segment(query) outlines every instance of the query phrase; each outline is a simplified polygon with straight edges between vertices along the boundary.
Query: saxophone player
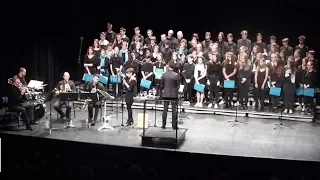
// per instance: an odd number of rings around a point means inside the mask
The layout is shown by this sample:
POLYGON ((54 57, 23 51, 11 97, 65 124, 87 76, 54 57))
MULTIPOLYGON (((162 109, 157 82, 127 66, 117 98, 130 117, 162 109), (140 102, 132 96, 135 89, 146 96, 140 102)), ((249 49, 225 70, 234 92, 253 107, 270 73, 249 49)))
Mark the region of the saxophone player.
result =
MULTIPOLYGON (((75 92, 75 86, 74 82, 70 80, 70 75, 68 72, 64 72, 63 76, 63 80, 58 82, 58 83, 55 89, 56 90, 56 94, 58 93, 75 92)), ((61 101, 59 100, 54 103, 54 108, 60 116, 60 119, 64 119, 65 118, 68 120, 70 120, 71 107, 73 106, 73 102, 71 102, 61 101), (64 105, 66 105, 66 113, 63 112, 61 107, 64 105)))
MULTIPOLYGON (((94 103, 93 101, 89 101, 88 108, 88 120, 89 126, 95 126, 96 121, 98 116, 99 110, 102 104, 102 96, 97 94, 98 99, 94 103), (93 107, 95 109, 94 116, 93 113, 93 107)), ((93 93, 97 93, 97 89, 104 91, 104 86, 100 83, 99 82, 99 75, 94 75, 92 82, 88 83, 86 89, 86 91, 93 93)))

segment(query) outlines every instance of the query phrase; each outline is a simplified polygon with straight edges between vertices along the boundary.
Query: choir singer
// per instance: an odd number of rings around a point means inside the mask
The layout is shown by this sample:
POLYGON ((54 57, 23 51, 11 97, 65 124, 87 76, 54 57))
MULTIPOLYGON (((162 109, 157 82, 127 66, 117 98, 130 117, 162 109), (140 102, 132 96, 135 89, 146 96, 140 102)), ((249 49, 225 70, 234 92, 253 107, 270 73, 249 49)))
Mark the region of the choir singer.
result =
POLYGON ((179 74, 173 71, 174 66, 176 65, 172 62, 170 62, 168 67, 168 71, 163 74, 161 78, 161 86, 160 86, 163 92, 162 96, 165 101, 164 104, 164 108, 162 117, 163 121, 162 124, 162 128, 165 129, 166 127, 166 123, 168 108, 170 102, 171 100, 172 114, 172 127, 173 129, 177 129, 177 116, 178 92, 180 84, 179 78, 179 74))

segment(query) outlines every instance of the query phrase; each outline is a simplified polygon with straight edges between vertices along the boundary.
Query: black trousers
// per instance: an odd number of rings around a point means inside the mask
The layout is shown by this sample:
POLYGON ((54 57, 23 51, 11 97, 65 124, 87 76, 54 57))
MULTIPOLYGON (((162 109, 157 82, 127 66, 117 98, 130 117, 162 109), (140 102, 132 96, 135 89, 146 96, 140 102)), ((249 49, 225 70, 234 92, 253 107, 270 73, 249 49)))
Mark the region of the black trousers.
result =
POLYGON ((210 83, 209 89, 210 95, 210 103, 213 103, 218 104, 219 98, 219 86, 217 86, 217 82, 220 81, 214 78, 211 78, 209 79, 210 83))
POLYGON ((284 104, 284 108, 289 110, 289 109, 293 110, 294 105, 295 93, 296 89, 295 84, 290 83, 286 83, 284 84, 283 85, 283 90, 284 104))
POLYGON ((58 112, 61 117, 65 117, 69 119, 70 119, 70 115, 72 106, 73 106, 73 102, 61 101, 56 101, 53 106, 56 111, 58 112), (63 112, 61 107, 64 105, 66 105, 66 113, 63 112))
POLYGON ((227 105, 231 105, 231 103, 233 100, 233 95, 234 89, 232 88, 225 88, 224 91, 224 99, 227 105))
POLYGON ((93 123, 95 123, 97 119, 99 112, 100 107, 101 109, 102 101, 100 100, 94 103, 90 102, 89 101, 88 108, 88 122, 91 123, 92 121, 92 117, 93 119, 93 123), (94 115, 93 113, 93 109, 95 109, 94 111, 94 115))
POLYGON ((128 115, 128 120, 133 120, 132 104, 134 103, 126 103, 127 107, 128 115))
POLYGON ((184 81, 184 101, 191 101, 194 96, 193 97, 194 93, 193 95, 194 88, 193 90, 194 86, 194 82, 192 81, 189 82, 191 83, 187 83, 185 79, 184 81))
POLYGON ((21 113, 22 117, 23 120, 26 125, 29 125, 32 120, 33 120, 34 106, 33 104, 29 103, 23 103, 19 106, 12 106, 8 109, 10 109, 10 111, 14 112, 21 113))
POLYGON ((258 104, 258 103, 260 99, 262 109, 264 104, 265 98, 265 88, 263 89, 261 89, 261 85, 258 85, 258 88, 255 88, 255 105, 257 108, 258 104))
POLYGON ((306 108, 310 110, 312 110, 314 107, 314 98, 313 97, 309 97, 305 96, 303 97, 305 108, 306 108))
POLYGON ((248 96, 250 84, 250 82, 247 82, 243 83, 238 83, 238 93, 239 101, 241 105, 247 105, 248 101, 248 96))
POLYGON ((161 80, 160 79, 156 79, 154 80, 154 84, 156 91, 156 96, 160 96, 161 98, 162 94, 161 87, 160 88, 161 82, 161 80))
POLYGON ((171 100, 172 117, 172 126, 174 129, 177 128, 178 112, 178 98, 162 98, 167 101, 164 101, 164 108, 162 116, 162 121, 163 119, 162 126, 164 126, 165 128, 167 117, 168 108, 170 103, 171 100))

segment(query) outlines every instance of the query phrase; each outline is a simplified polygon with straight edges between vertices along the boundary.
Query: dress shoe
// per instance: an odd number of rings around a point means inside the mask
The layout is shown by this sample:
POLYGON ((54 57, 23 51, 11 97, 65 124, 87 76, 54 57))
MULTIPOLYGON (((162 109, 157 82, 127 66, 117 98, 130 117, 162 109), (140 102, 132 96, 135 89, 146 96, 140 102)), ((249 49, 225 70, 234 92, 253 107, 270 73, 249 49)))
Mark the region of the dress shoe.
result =
POLYGON ((26 129, 29 130, 33 130, 31 126, 28 124, 27 126, 26 124, 26 129))
POLYGON ((126 126, 130 126, 133 125, 133 119, 128 119, 126 123, 126 126))
POLYGON ((162 125, 162 129, 166 129, 166 126, 164 125, 162 125))

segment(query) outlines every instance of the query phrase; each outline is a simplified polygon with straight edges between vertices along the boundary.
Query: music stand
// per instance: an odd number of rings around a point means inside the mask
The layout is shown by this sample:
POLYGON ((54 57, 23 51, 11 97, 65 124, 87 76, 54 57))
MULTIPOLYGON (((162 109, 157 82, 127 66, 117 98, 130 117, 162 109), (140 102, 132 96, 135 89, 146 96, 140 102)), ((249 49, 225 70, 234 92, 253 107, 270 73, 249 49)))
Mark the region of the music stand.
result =
POLYGON ((105 91, 104 91, 97 89, 98 93, 100 93, 103 97, 104 102, 105 100, 104 107, 104 112, 102 120, 103 118, 103 125, 99 128, 97 129, 100 131, 104 130, 102 129, 106 129, 113 130, 114 129, 113 127, 109 125, 109 120, 111 119, 111 115, 107 116, 106 113, 107 109, 106 108, 106 100, 108 99, 112 99, 112 100, 116 97, 114 97, 110 95, 105 91))
POLYGON ((49 102, 49 112, 50 110, 49 117, 49 128, 47 129, 45 126, 45 130, 50 130, 49 131, 49 133, 50 135, 52 131, 56 131, 58 130, 57 128, 53 128, 52 125, 52 100, 54 97, 54 93, 52 92, 50 93, 49 94, 44 101, 44 103, 49 102))
MULTIPOLYGON (((79 96, 81 100, 82 99, 86 99, 87 103, 91 103, 90 102, 94 103, 98 101, 98 95, 97 93, 93 93, 89 92, 81 91, 79 96)), ((87 124, 88 126, 90 125, 88 124, 87 124)))
MULTIPOLYGON (((60 101, 68 102, 67 103, 68 107, 69 106, 69 102, 71 101, 74 102, 72 101, 77 101, 78 99, 78 93, 72 92, 68 92, 64 93, 60 93, 59 95, 60 101)), ((67 123, 65 127, 64 128, 64 129, 69 128, 74 128, 76 127, 72 124, 72 120, 70 119, 67 123)), ((70 106, 69 108, 71 108, 70 106)))

